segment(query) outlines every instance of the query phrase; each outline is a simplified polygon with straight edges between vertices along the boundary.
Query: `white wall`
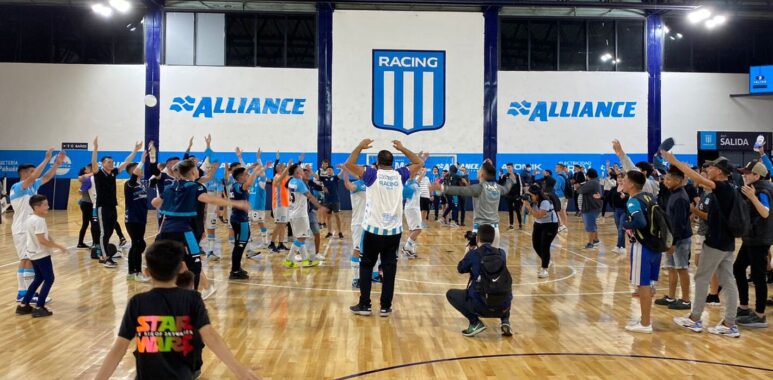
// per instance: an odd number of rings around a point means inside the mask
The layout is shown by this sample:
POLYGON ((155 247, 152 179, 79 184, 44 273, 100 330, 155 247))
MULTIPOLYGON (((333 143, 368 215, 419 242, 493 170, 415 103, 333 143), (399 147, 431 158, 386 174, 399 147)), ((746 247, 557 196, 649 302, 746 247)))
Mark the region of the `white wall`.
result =
POLYGON ((739 94, 748 93, 748 74, 673 73, 662 73, 662 137, 673 137, 678 145, 675 151, 686 154, 697 154, 697 131, 773 131, 773 100, 758 98, 730 98, 729 94, 739 94))
POLYGON ((100 149, 107 151, 131 151, 133 140, 142 140, 144 136, 144 82, 145 70, 143 65, 72 65, 0 63, 0 126, 3 132, 0 141, 0 150, 39 150, 51 146, 60 148, 62 142, 89 142, 89 148, 94 137, 100 135, 100 149))
POLYGON ((317 152, 317 69, 244 68, 232 67, 161 66, 161 94, 160 138, 163 151, 181 151, 185 149, 190 136, 196 136, 198 144, 195 149, 200 150, 202 141, 201 137, 211 133, 213 138, 213 151, 232 152, 237 145, 250 152, 260 147, 266 151, 301 152, 317 152), (266 98, 294 99, 285 106, 288 112, 297 104, 304 107, 295 109, 295 113, 278 114, 232 113, 212 113, 209 118, 203 113, 194 118, 195 112, 203 97, 210 97, 214 108, 217 96, 223 98, 222 109, 227 109, 227 98, 234 98, 232 110, 239 111, 240 98, 247 98, 247 105, 255 98, 259 98, 261 112, 266 98), (194 97, 194 110, 177 112, 170 109, 175 97, 194 97), (303 99, 301 104, 297 99, 303 99))
POLYGON ((333 13, 333 115, 332 152, 349 152, 362 139, 367 137, 375 139, 374 150, 388 148, 392 139, 401 139, 409 148, 440 153, 482 153, 483 97, 483 31, 484 19, 482 13, 436 12, 338 11, 333 13), (372 119, 372 87, 373 75, 372 54, 374 49, 426 50, 445 51, 446 71, 445 123, 441 129, 415 132, 409 135, 400 132, 375 128, 372 119))
POLYGON ((497 136, 499 153, 527 153, 546 154, 553 153, 570 154, 611 152, 611 139, 618 138, 628 153, 647 153, 647 73, 555 72, 526 72, 500 71, 498 75, 497 136), (559 115, 562 102, 569 102, 571 111, 574 102, 635 102, 631 118, 563 117, 548 117, 546 122, 535 118, 532 122, 529 115, 508 115, 512 102, 530 102, 532 112, 540 101, 547 102, 549 110, 550 102, 557 102, 559 115))

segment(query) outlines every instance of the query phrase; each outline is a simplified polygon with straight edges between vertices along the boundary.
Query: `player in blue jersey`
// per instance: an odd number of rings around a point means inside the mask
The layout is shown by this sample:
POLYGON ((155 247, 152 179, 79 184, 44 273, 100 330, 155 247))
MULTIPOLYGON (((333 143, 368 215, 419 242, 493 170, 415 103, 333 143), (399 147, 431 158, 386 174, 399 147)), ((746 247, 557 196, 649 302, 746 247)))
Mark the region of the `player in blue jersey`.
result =
MULTIPOLYGON (((268 179, 265 173, 266 168, 264 168, 263 173, 258 176, 249 191, 249 201, 251 206, 250 219, 250 223, 256 223, 260 233, 259 238, 252 242, 251 250, 256 252, 252 255, 247 256, 253 258, 259 254, 256 250, 268 247, 269 242, 268 231, 265 223, 266 205, 266 188, 268 179)), ((257 158, 257 163, 262 166, 261 153, 261 149, 258 149, 257 158)))
MULTIPOLYGON (((233 209, 230 219, 231 226, 234 233, 234 243, 232 255, 231 271, 228 279, 249 279, 248 273, 242 269, 241 264, 242 256, 250 238, 249 209, 245 210, 233 209)), ((233 171, 232 176, 235 182, 231 190, 230 199, 235 202, 243 202, 248 203, 249 197, 249 191, 253 186, 258 176, 264 174, 265 168, 258 163, 250 165, 251 173, 245 168, 238 168, 233 171)))
MULTIPOLYGON (((145 233, 147 222, 148 205, 147 202, 147 182, 142 180, 143 170, 143 166, 148 156, 148 151, 144 151, 139 163, 131 163, 127 165, 126 170, 130 175, 130 179, 124 185, 125 218, 124 222, 131 241, 131 245, 128 255, 128 271, 127 280, 131 280, 141 282, 147 282, 150 280, 142 274, 142 254, 146 248, 145 237, 145 233)), ((155 150, 152 140, 149 144, 149 150, 155 150)), ((155 165, 155 159, 151 159, 151 165, 155 165)))

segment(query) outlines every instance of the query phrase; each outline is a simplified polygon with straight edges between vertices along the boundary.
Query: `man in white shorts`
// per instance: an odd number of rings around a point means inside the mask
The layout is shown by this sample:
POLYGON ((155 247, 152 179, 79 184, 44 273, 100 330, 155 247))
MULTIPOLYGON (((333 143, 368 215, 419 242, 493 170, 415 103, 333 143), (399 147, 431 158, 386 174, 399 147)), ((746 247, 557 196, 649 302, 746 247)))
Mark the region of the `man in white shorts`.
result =
POLYGON ((272 233, 272 240, 268 247, 275 253, 281 250, 288 250, 283 243, 285 233, 287 229, 289 200, 289 192, 287 185, 290 179, 287 175, 288 166, 282 163, 276 163, 274 170, 275 175, 272 182, 272 209, 275 222, 275 227, 272 233))
POLYGON ((306 239, 311 237, 310 221, 308 211, 308 202, 310 202, 319 209, 325 210, 312 194, 304 181, 304 172, 300 166, 296 164, 289 167, 288 174, 290 177, 287 187, 289 194, 290 203, 289 208, 289 222, 293 230, 294 241, 283 264, 290 269, 299 265, 306 267, 319 265, 319 259, 321 258, 316 256, 313 247, 306 247, 306 239))
POLYGON ((344 176, 344 182, 346 189, 350 192, 350 196, 352 208, 351 226, 352 240, 352 245, 351 266, 353 271, 352 288, 359 288, 359 282, 360 280, 359 273, 361 246, 363 231, 362 223, 364 222, 366 198, 366 187, 364 181, 358 179, 353 182, 350 181, 348 171, 344 176))
POLYGON ((29 203, 30 198, 37 193, 41 186, 45 184, 53 178, 58 168, 64 160, 65 156, 64 152, 60 151, 51 167, 42 178, 40 177, 47 164, 50 162, 54 148, 48 148, 43 161, 36 167, 30 164, 23 164, 18 167, 17 171, 20 181, 10 187, 9 199, 14 211, 11 228, 14 245, 20 261, 17 271, 18 288, 16 300, 19 303, 23 299, 30 284, 34 278, 32 263, 27 254, 27 240, 25 226, 27 219, 34 213, 29 203))
POLYGON ((422 231, 422 219, 420 205, 420 184, 426 173, 426 168, 422 168, 415 176, 407 181, 403 188, 403 197, 405 201, 404 210, 404 216, 410 232, 407 240, 402 249, 402 253, 411 260, 417 258, 416 247, 416 242, 418 237, 422 231))
MULTIPOLYGON (((207 260, 218 261, 221 257, 215 253, 216 233, 217 222, 218 220, 217 213, 219 206, 212 204, 206 204, 206 212, 205 227, 207 235, 207 260)), ((213 177, 213 178, 204 185, 209 195, 215 197, 221 197, 221 195, 224 191, 224 186, 222 181, 213 177)), ((214 167, 209 170, 218 170, 214 167)))

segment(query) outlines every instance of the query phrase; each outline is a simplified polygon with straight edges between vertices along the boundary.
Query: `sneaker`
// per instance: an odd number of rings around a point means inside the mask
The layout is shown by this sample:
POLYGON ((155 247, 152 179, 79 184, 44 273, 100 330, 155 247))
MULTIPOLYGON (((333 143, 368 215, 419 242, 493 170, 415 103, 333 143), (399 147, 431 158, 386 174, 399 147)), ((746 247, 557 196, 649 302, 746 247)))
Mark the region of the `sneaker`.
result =
POLYGON ((327 239, 331 238, 333 236, 331 232, 328 232, 325 236, 324 238, 327 239))
POLYGON ((598 246, 600 243, 601 242, 597 239, 593 241, 593 245, 596 246, 598 246))
POLYGON ((270 249, 272 253, 278 253, 281 251, 275 246, 271 248, 270 249))
POLYGON ((665 296, 659 299, 656 299, 654 303, 657 305, 664 306, 668 306, 675 302, 676 300, 672 298, 665 296))
POLYGON ((127 245, 127 240, 125 238, 121 238, 119 242, 119 247, 123 248, 124 247, 127 245))
POLYGON ((365 316, 370 316, 372 313, 371 306, 366 306, 358 304, 350 307, 350 311, 356 315, 365 316))
POLYGON ((405 247, 401 248, 403 255, 410 259, 414 259, 418 257, 417 256, 416 253, 405 247))
POLYGON ((549 274, 547 270, 548 269, 542 268, 539 270, 538 277, 539 278, 546 278, 550 275, 549 274))
POLYGON ((435 220, 439 222, 439 224, 444 225, 448 224, 446 220, 444 219, 437 219, 435 220))
POLYGON ((706 300, 706 304, 709 306, 721 306, 721 302, 718 294, 708 294, 706 300))
POLYGON ((212 251, 211 251, 207 253, 207 257, 206 255, 208 261, 219 261, 220 259, 221 258, 212 251))
POLYGON ((766 318, 766 316, 760 317, 755 313, 751 313, 750 315, 738 318, 736 322, 738 325, 750 328, 767 328, 768 324, 766 318))
POLYGON ((296 267, 296 263, 293 261, 286 259, 285 258, 282 265, 288 268, 292 268, 296 267))
POLYGON ((217 289, 214 284, 210 284, 210 286, 202 291, 201 294, 202 299, 205 300, 207 299, 214 294, 217 290, 217 289))
POLYGON ((278 250, 281 251, 289 251, 289 247, 288 249, 283 243, 280 243, 277 247, 278 250))
POLYGON ((721 321, 717 326, 708 328, 708 333, 724 336, 735 338, 740 338, 740 333, 736 325, 732 325, 731 327, 724 326, 724 321, 721 321))
POLYGON ((558 230, 559 234, 560 232, 564 232, 568 231, 568 229, 565 225, 561 225, 561 227, 560 225, 558 230))
POLYGON ((249 259, 252 259, 257 260, 261 254, 261 252, 253 252, 247 255, 248 260, 249 259))
POLYGON ((585 245, 585 249, 593 249, 595 247, 594 244, 590 243, 588 243, 585 245))
POLYGON ((33 307, 29 305, 18 305, 15 313, 18 315, 27 315, 32 314, 33 310, 33 307))
POLYGON ((521 230, 523 230, 523 226, 521 225, 519 225, 518 229, 521 230))
POLYGON ((692 306, 691 302, 686 301, 679 299, 668 305, 668 308, 674 310, 690 310, 692 306))
POLYGON ((276 252, 277 248, 275 244, 273 243, 275 242, 271 242, 267 247, 267 249, 271 250, 276 252))
POLYGON ((698 333, 702 332, 703 329, 701 320, 695 321, 688 317, 674 317, 673 319, 674 323, 680 326, 688 329, 694 332, 698 333))
POLYGON ((613 251, 614 253, 621 254, 625 254, 626 252, 625 248, 623 247, 616 247, 613 251))
POLYGON ((513 225, 509 225, 508 228, 508 230, 514 230, 514 226, 513 225))
POLYGON ((352 288, 359 289, 360 280, 358 279, 353 279, 352 282, 352 288))
POLYGON ((111 259, 107 259, 103 264, 104 267, 109 268, 115 268, 117 267, 117 263, 111 259))
POLYGON ((118 250, 112 257, 112 259, 119 259, 123 258, 123 256, 121 250, 118 250))
POLYGON ((377 274, 372 277, 372 282, 378 283, 382 283, 383 281, 383 276, 381 274, 377 274))
POLYGON ((301 261, 301 266, 304 267, 310 267, 319 266, 320 264, 320 262, 315 260, 307 260, 309 259, 301 261))
POLYGON ((737 309, 737 314, 736 316, 737 318, 750 316, 752 314, 751 309, 743 309, 739 307, 737 309))
POLYGON ((390 308, 381 308, 379 312, 380 317, 388 317, 392 313, 392 309, 390 308))
POLYGON ((295 262, 301 262, 303 261, 303 257, 299 254, 295 254, 293 258, 295 262))
POLYGON ((508 323, 510 322, 505 322, 501 324, 500 328, 501 330, 502 336, 506 336, 508 337, 513 335, 512 332, 511 325, 508 323))
POLYGON ((311 259, 314 261, 322 261, 326 260, 326 257, 318 253, 311 259))
POLYGON ((229 276, 229 280, 244 280, 249 279, 249 275, 245 273, 238 271, 236 272, 231 272, 229 276))
POLYGON ((76 249, 90 249, 91 247, 82 243, 79 243, 76 247, 76 249))
POLYGON ((647 326, 643 326, 640 321, 635 324, 632 324, 625 326, 625 330, 631 332, 642 333, 646 333, 650 334, 653 332, 652 325, 647 326))
POLYGON ((486 329, 486 326, 480 321, 478 321, 478 322, 474 324, 470 324, 467 329, 463 330, 462 329, 462 334, 467 337, 472 337, 482 332, 486 329))
POLYGON ((344 239, 344 235, 340 232, 339 231, 338 238, 340 239, 344 239))
POLYGON ((459 228, 459 226, 455 221, 454 223, 453 221, 449 223, 449 227, 452 228, 459 228))
POLYGON ((35 308, 31 313, 33 318, 47 317, 53 315, 53 312, 52 312, 45 307, 38 307, 40 308, 35 308))

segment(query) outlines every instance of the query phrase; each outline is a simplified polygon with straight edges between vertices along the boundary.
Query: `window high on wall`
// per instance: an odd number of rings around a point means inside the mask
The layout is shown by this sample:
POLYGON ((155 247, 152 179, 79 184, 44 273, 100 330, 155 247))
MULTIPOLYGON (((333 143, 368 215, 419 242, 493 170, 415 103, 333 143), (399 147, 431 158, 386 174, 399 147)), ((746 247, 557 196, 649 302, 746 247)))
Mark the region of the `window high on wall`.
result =
POLYGON ((501 17, 500 22, 500 31, 499 70, 511 71, 645 71, 644 20, 589 19, 567 18, 533 18, 501 17))
POLYGON ((0 5, 0 62, 95 64, 142 64, 144 55, 142 21, 144 10, 140 8, 133 9, 127 14, 115 14, 110 18, 99 17, 90 8, 83 6, 32 6, 0 5))
POLYGON ((708 30, 705 26, 691 24, 683 17, 677 18, 666 18, 664 22, 668 30, 665 38, 664 71, 681 72, 748 73, 749 66, 773 64, 773 20, 750 20, 730 18, 724 26, 708 30))
POLYGON ((235 66, 311 68, 316 67, 316 14, 227 14, 226 19, 226 65, 235 66))

